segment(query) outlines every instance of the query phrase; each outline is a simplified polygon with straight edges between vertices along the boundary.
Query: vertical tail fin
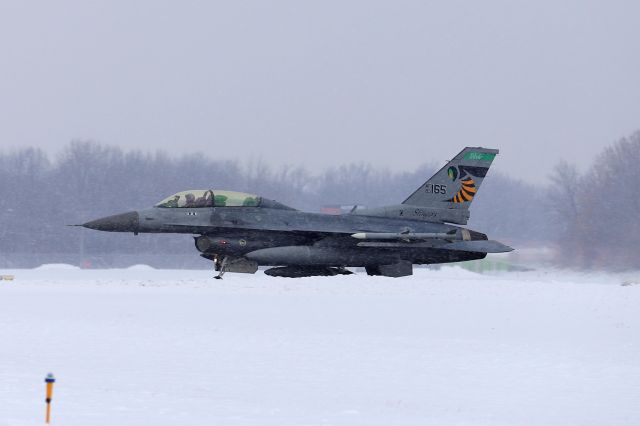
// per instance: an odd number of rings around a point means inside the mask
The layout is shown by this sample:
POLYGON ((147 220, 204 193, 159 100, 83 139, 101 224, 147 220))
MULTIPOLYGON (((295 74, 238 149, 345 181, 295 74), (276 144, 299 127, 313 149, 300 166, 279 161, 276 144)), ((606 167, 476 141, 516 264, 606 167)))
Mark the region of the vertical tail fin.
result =
POLYGON ((402 203, 408 205, 426 207, 457 209, 468 209, 476 194, 493 160, 499 151, 495 149, 476 147, 466 147, 402 203))

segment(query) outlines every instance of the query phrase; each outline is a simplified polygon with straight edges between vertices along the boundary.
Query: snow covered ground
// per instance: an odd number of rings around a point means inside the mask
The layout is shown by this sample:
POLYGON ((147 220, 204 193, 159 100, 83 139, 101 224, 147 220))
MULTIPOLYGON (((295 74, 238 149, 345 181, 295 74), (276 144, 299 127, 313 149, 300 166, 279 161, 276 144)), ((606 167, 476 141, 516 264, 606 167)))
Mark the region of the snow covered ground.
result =
POLYGON ((289 279, 229 274, 221 281, 211 280, 212 272, 155 270, 142 266, 119 270, 87 270, 50 266, 32 270, 0 271, 15 276, 15 281, 0 281, 0 425, 32 425, 44 423, 44 376, 50 371, 56 375, 52 416, 54 425, 640 425, 640 285, 620 285, 630 278, 616 275, 585 276, 560 272, 534 272, 491 276, 477 275, 453 266, 437 271, 418 269, 413 277, 399 279, 359 276, 289 279))

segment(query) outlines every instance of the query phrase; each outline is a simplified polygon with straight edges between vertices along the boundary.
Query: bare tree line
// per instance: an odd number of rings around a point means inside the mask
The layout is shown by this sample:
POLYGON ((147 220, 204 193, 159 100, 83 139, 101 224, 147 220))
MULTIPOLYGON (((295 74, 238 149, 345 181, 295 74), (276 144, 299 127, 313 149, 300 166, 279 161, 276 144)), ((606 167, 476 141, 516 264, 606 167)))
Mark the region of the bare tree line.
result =
MULTIPOLYGON (((413 171, 396 173, 359 163, 333 167, 315 175, 302 168, 289 166, 273 168, 261 161, 245 162, 218 160, 199 154, 172 157, 162 152, 124 151, 118 148, 89 141, 73 141, 54 159, 39 150, 31 148, 0 154, 0 266, 30 266, 34 263, 48 263, 53 257, 77 264, 85 257, 99 258, 114 253, 126 255, 129 263, 139 263, 144 255, 165 256, 177 253, 197 257, 188 236, 142 235, 138 237, 92 232, 79 228, 67 228, 66 224, 79 224, 98 217, 151 206, 170 194, 186 189, 217 188, 256 193, 306 211, 319 211, 320 206, 334 204, 355 204, 376 206, 399 203, 435 171, 436 165, 426 164, 413 171), (22 255, 29 256, 30 262, 15 261, 22 255)), ((636 165, 640 159, 640 131, 604 150, 586 174, 580 175, 574 166, 565 162, 557 164, 549 185, 536 185, 491 172, 473 206, 470 227, 517 246, 554 246, 558 248, 560 264, 576 267, 621 269, 637 267, 638 230, 636 185, 640 173, 636 165)))
POLYGON ((638 269, 640 265, 640 190, 638 184, 640 177, 640 132, 636 132, 627 138, 623 138, 602 151, 584 174, 580 174, 574 166, 566 162, 559 163, 555 168, 548 192, 548 196, 559 260, 564 265, 580 268, 617 270, 628 269, 638 269))

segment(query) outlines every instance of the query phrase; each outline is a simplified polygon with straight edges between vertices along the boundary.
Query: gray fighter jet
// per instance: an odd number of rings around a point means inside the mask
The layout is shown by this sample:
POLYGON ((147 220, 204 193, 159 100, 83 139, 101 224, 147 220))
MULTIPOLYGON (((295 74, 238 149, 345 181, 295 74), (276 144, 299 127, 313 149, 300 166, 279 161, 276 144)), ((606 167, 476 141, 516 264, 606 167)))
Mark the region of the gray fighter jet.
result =
POLYGON ((84 223, 84 227, 102 231, 144 233, 186 233, 194 235, 196 248, 204 258, 212 260, 219 279, 226 272, 255 273, 259 266, 272 266, 264 272, 270 276, 292 277, 351 274, 347 267, 364 267, 369 275, 399 277, 411 275, 413 264, 445 263, 481 259, 488 253, 508 252, 514 249, 496 241, 489 240, 485 234, 454 225, 466 225, 469 218, 469 208, 498 150, 492 149, 467 147, 400 204, 375 208, 354 209, 348 213, 337 215, 303 212, 257 195, 213 189, 189 190, 172 195, 151 208, 107 217, 84 223))

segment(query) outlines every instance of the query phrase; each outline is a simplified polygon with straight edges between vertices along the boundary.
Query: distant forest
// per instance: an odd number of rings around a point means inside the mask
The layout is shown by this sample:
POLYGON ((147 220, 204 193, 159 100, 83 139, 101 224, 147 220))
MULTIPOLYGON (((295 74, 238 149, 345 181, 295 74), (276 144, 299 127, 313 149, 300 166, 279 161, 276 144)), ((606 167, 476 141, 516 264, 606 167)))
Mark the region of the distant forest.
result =
MULTIPOLYGON (((208 267, 207 261, 200 259, 189 236, 163 235, 117 235, 64 226, 116 213, 149 207, 169 195, 185 189, 216 188, 255 193, 305 211, 319 212, 322 206, 358 204, 371 207, 400 202, 432 175, 439 165, 426 164, 411 172, 395 173, 359 163, 330 168, 319 174, 312 174, 303 168, 289 167, 273 168, 261 161, 245 162, 215 160, 200 154, 172 157, 165 153, 131 152, 89 141, 73 141, 55 158, 32 148, 0 153, 0 267, 24 267, 55 262, 65 262, 89 267, 106 266, 123 266, 140 263, 177 267, 208 267)), ((549 247, 556 250, 555 258, 558 266, 592 269, 638 269, 640 265, 640 208, 640 131, 604 149, 584 175, 579 173, 574 164, 559 162, 546 185, 535 185, 490 171, 472 206, 469 227, 516 247, 549 247)))

